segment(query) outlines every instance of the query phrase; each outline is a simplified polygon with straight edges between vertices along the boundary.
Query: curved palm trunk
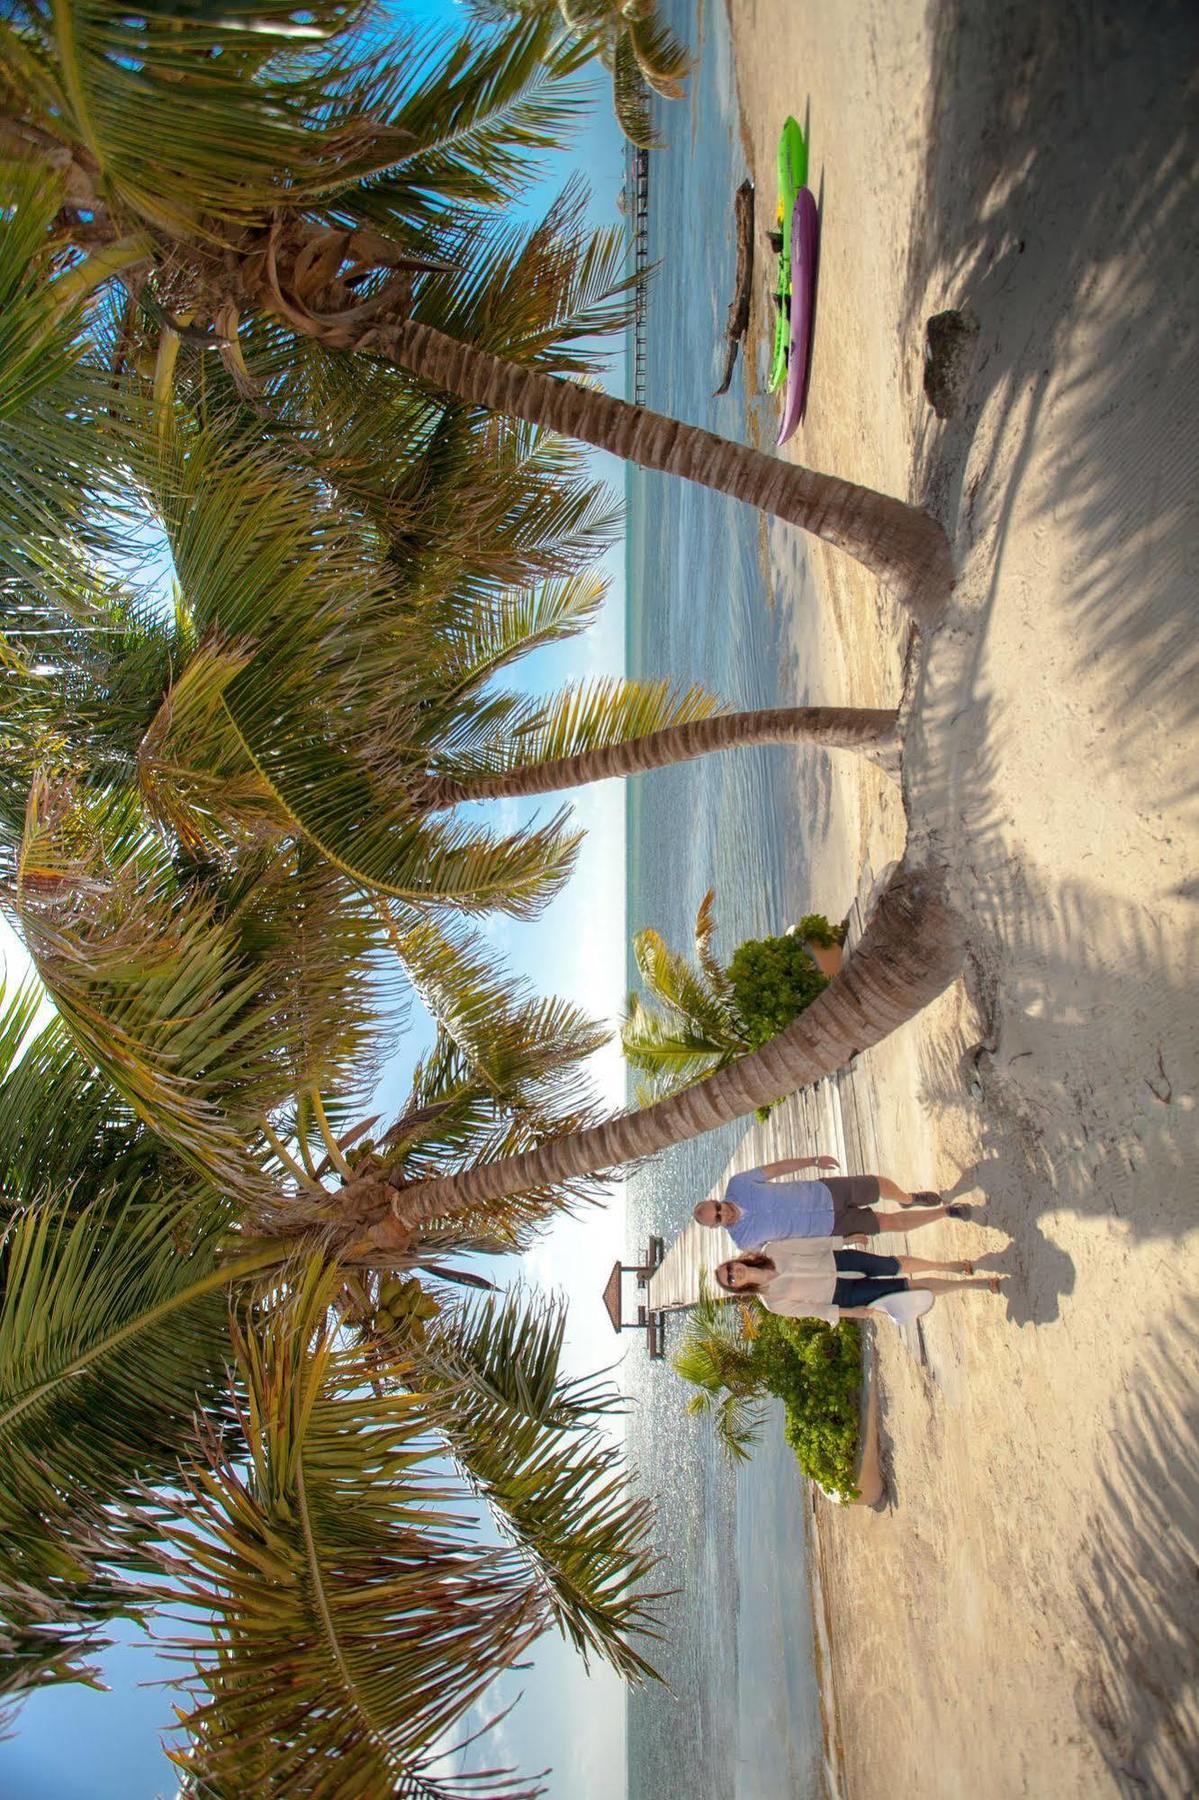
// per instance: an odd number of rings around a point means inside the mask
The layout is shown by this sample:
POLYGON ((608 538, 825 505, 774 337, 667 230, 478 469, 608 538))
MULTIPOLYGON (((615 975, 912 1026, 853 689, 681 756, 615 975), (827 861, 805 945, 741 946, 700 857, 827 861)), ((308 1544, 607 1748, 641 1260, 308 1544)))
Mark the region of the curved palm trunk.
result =
POLYGON ((585 442, 629 462, 674 474, 717 490, 796 525, 847 551, 877 575, 920 623, 929 624, 941 617, 955 577, 948 542, 942 527, 922 510, 851 482, 818 473, 596 390, 506 361, 426 326, 411 321, 367 331, 372 349, 459 398, 585 442))
POLYGON ((463 780, 435 779, 429 783, 425 803, 432 811, 466 801, 543 794, 680 763, 721 750, 748 744, 808 742, 824 748, 846 748, 883 758, 897 746, 897 714, 896 710, 823 707, 796 707, 732 713, 664 728, 622 743, 540 763, 533 763, 498 775, 481 775, 463 780))
MULTIPOLYGON (((961 970, 964 948, 961 922, 947 902, 940 870, 901 866, 885 892, 858 947, 834 981, 792 1025, 763 1048, 665 1101, 542 1145, 537 1150, 395 1192, 390 1217, 369 1233, 378 1247, 405 1245, 421 1224, 448 1211, 483 1205, 504 1195, 618 1167, 733 1120, 844 1065, 853 1054, 876 1043, 926 1006, 961 970)), ((346 1186, 341 1195, 351 1215, 377 1214, 378 1182, 346 1186)))

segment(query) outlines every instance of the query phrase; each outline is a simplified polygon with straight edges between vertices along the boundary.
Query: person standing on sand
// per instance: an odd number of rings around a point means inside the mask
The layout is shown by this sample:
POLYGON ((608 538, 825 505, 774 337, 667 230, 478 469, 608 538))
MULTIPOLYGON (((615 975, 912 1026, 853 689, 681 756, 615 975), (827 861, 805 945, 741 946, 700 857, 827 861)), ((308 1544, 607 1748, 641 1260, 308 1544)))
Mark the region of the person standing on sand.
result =
POLYGON ((784 1181, 779 1179, 805 1169, 834 1170, 840 1166, 832 1156, 780 1160, 731 1177, 721 1200, 706 1198, 692 1210, 696 1222, 709 1228, 724 1227, 740 1251, 752 1250, 781 1239, 873 1236, 881 1232, 906 1231, 947 1218, 969 1219, 972 1208, 942 1204, 940 1195, 928 1191, 911 1194, 883 1175, 833 1176, 818 1180, 784 1181), (892 1213, 873 1211, 880 1196, 897 1201, 901 1211, 892 1213))
POLYGON ((815 1318, 834 1326, 842 1320, 874 1318, 871 1303, 905 1291, 928 1292, 935 1296, 957 1290, 1001 1292, 999 1276, 974 1278, 974 1263, 967 1261, 938 1262, 906 1256, 882 1256, 843 1246, 838 1238, 786 1238, 720 1264, 715 1271, 716 1284, 726 1293, 741 1296, 754 1294, 768 1310, 785 1316, 815 1318), (958 1279, 912 1281, 912 1275, 932 1273, 953 1275, 958 1279))

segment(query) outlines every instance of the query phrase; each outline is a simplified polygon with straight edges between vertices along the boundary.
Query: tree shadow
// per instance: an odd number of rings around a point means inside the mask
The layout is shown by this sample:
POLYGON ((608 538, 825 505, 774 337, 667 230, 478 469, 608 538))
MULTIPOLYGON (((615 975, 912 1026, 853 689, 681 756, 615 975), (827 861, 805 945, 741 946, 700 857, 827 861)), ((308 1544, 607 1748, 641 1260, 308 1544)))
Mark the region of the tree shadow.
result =
MULTIPOLYGON (((977 640, 949 629, 936 641, 937 669, 922 668, 905 763, 911 817, 937 823, 931 848, 949 862, 955 901, 968 927, 967 985, 982 1025, 974 1043, 947 1032, 927 1034, 921 1045, 920 1099, 936 1113, 966 1113, 981 1144, 989 1222, 1017 1236, 1027 1223, 1062 1210, 1121 1220, 1136 1237, 1179 1237, 1195 1224, 1194 1182, 1199 1176, 1199 1145, 1194 1127, 1199 1072, 1192 999, 1199 979, 1199 937, 1172 930, 1167 915, 1113 891, 1104 868, 1063 876, 1014 851, 1003 814, 999 771, 1006 754, 1003 716, 983 689, 974 690, 977 640)), ((1031 1237, 1025 1246, 1030 1280, 1049 1247, 1031 1237)))
POLYGON ((1091 1734, 1123 1796, 1180 1795, 1193 1791, 1199 1763, 1199 1480, 1199 1405, 1194 1384, 1199 1306, 1192 1300, 1180 1316, 1156 1328, 1132 1380, 1114 1410, 1099 1500, 1083 1532, 1088 1551, 1079 1573, 1079 1595, 1093 1627, 1091 1664, 1076 1695, 1080 1720, 1091 1734))
POLYGON ((1075 632, 1077 669, 1101 680, 1112 705, 1106 752, 1112 762, 1192 726, 1199 712, 1199 662, 1193 625, 1193 596, 1199 552, 1191 508, 1199 469, 1199 440, 1193 428, 1199 385, 1195 324, 1199 311, 1199 117, 1192 75, 1199 52, 1199 9, 1160 0, 1124 9, 1065 0, 1048 9, 1038 0, 944 0, 934 25, 925 181, 911 229, 905 337, 920 342, 926 316, 946 306, 969 309, 981 324, 965 412, 944 425, 926 416, 916 456, 928 475, 927 499, 963 549, 985 519, 993 529, 996 579, 1017 495, 1032 463, 1037 432, 1048 411, 1066 449, 1049 472, 1042 502, 1046 531, 1060 530, 1087 547, 1085 563, 1072 567, 1064 601, 1075 632), (1019 434, 1012 461, 978 470, 966 490, 967 460, 984 411, 996 441, 1019 434))

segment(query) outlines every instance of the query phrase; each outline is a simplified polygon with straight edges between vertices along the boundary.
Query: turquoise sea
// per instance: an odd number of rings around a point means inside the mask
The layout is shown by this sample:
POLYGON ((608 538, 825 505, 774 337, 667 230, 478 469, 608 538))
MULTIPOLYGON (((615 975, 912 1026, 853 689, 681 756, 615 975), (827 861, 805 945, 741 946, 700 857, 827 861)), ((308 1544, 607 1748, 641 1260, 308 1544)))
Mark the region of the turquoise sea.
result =
MULTIPOLYGON (((734 1474, 713 1446, 710 1426, 683 1415, 684 1389, 666 1363, 648 1364, 638 1343, 622 1365, 626 1384, 637 1403, 628 1429, 631 1457, 658 1501, 662 1585, 679 1590, 666 1609, 667 1636, 657 1659, 670 1685, 630 1696, 628 1732, 629 1800, 796 1800, 822 1792, 820 1724, 813 1664, 804 1528, 808 1494, 776 1420, 750 1465, 734 1474)), ((722 433, 769 445, 778 411, 772 401, 747 403, 740 361, 729 394, 711 398, 722 372, 724 321, 734 282, 733 193, 745 174, 724 0, 668 0, 666 15, 699 57, 688 102, 660 108, 664 146, 650 158, 650 289, 647 404, 722 433)), ((634 780, 628 798, 628 919, 630 932, 651 923, 679 948, 689 944, 697 905, 708 886, 716 888, 721 950, 727 955, 743 937, 780 930, 805 907, 805 828, 825 802, 820 773, 776 749, 735 753, 634 780)), ((758 519, 748 509, 651 473, 633 471, 627 488, 628 671, 635 675, 696 679, 739 707, 776 705, 796 696, 784 686, 788 614, 803 598, 773 594, 758 519)), ((724 1165, 743 1128, 738 1126, 677 1148, 634 1175, 629 1184, 629 1253, 639 1253, 651 1232, 671 1237, 724 1165)), ((758 191, 758 224, 776 196, 758 191)))

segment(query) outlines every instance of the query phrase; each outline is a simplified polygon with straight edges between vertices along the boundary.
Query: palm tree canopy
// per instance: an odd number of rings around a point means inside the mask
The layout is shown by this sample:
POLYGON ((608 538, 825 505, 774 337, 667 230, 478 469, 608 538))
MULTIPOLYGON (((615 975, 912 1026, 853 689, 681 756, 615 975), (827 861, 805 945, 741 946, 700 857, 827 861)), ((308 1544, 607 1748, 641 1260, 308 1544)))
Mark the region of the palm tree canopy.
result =
POLYGON ((652 0, 472 0, 472 10, 484 19, 552 18, 557 13, 565 30, 584 49, 597 53, 612 76, 614 110, 624 135, 636 146, 650 148, 657 142, 653 129, 651 95, 655 93, 666 99, 682 99, 691 61, 685 48, 658 16, 652 0))
MULTIPOLYGON (((346 1303, 378 1306, 375 1281, 345 1288, 347 1271, 303 1243, 252 1243, 230 1224, 239 1211, 181 1160, 161 1158, 101 1072, 82 1063, 57 1019, 28 1043, 31 997, 18 994, 0 1014, 7 1175, 25 1180, 0 1247, 0 1439, 7 1471, 0 1535, 0 1695, 11 1699, 50 1680, 85 1679, 108 1617, 179 1605, 180 1589, 209 1620, 174 1635, 178 1652, 197 1666, 183 1765, 196 1777, 245 1794, 332 1793, 330 1768, 362 1770, 361 1791, 465 1795, 479 1790, 439 1775, 433 1750, 494 1675, 551 1623, 634 1679, 652 1672, 630 1639, 652 1628, 646 1502, 633 1493, 619 1454, 596 1426, 617 1402, 603 1385, 560 1372, 563 1314, 553 1302, 517 1294, 467 1303, 448 1296, 428 1337, 345 1327, 346 1303), (313 1688, 302 1709, 263 1711, 262 1666, 288 1655, 288 1693, 313 1688), (58 1130, 43 1123, 47 1100, 82 1099, 80 1115, 58 1130), (482 1499, 506 1542, 488 1545, 472 1495, 482 1499), (446 1449, 462 1474, 445 1474, 446 1449)), ((540 1792, 496 1775, 496 1795, 540 1792)))
MULTIPOLYGON (((463 1423, 459 1481, 413 1472, 444 1451, 478 1329, 438 1326, 440 1386, 377 1338, 350 1350, 341 1320, 377 1306, 377 1267, 440 1270, 450 1249, 510 1250, 594 1183, 541 1184, 500 1207, 451 1209, 404 1258, 327 1261, 338 1184, 372 1165, 372 1142, 346 1119, 387 1043, 381 967, 393 958, 439 1019, 439 1037, 389 1138, 388 1156, 439 1172, 526 1148, 595 1117, 577 1066, 602 1035, 576 1010, 507 981, 457 916, 493 906, 535 911, 567 867, 572 840, 560 821, 501 837, 465 822, 428 820, 418 784, 535 715, 488 684, 529 648, 578 630, 601 595, 586 570, 611 517, 571 451, 408 392, 385 371, 346 373, 317 348, 287 377, 270 331, 247 335, 246 364, 281 395, 271 431, 242 391, 239 364, 204 366, 200 349, 77 281, 54 236, 64 188, 8 166, 19 201, 0 219, 0 480, 10 501, 0 532, 4 651, 1 891, 59 1013, 30 1043, 31 997, 12 1003, 1 1022, 6 1233, 0 1263, 0 1433, 14 1477, 5 1498, 3 1692, 85 1674, 107 1618, 154 1601, 147 1578, 195 1527, 224 1547, 196 1601, 228 1596, 184 1760, 200 1782, 251 1792, 328 1792, 333 1754, 374 1792, 479 1793, 432 1768, 428 1750, 494 1674, 551 1622, 631 1676, 649 1671, 631 1638, 647 1627, 645 1515, 608 1443, 580 1422, 607 1409, 600 1394, 554 1397, 557 1341, 534 1306, 508 1313, 503 1337, 517 1389, 503 1403, 514 1444, 523 1392, 543 1406, 511 1467, 463 1423), (282 1642, 274 1581, 285 1564, 301 1573, 289 1646, 324 1698, 308 1729, 281 1711, 257 1764, 241 1765, 249 1712, 263 1723, 256 1659, 282 1642), (474 1542, 478 1494, 501 1522, 506 1549, 474 1542), (279 1549, 266 1589, 237 1583, 267 1541, 279 1549), (156 596, 138 561, 169 561, 173 606, 156 596), (463 505, 469 462, 482 442, 497 453, 463 505), (350 1488, 363 1525, 354 1545, 337 1529, 350 1488), (389 436, 409 451, 406 480, 383 453, 389 436)), ((607 275, 585 256, 583 272, 498 328, 547 331, 607 275)), ((544 253, 536 231, 509 243, 509 271, 544 253)), ((458 304, 491 304, 484 281, 458 304)), ((498 1775, 487 1791, 528 1792, 498 1775)))
POLYGON ((709 890, 700 903, 695 926, 696 963, 669 948, 656 930, 646 927, 633 938, 634 957, 647 992, 630 995, 621 1036, 622 1049, 629 1064, 647 1078, 638 1089, 638 1102, 643 1105, 676 1092, 725 1065, 752 1047, 735 1003, 732 985, 714 950, 715 929, 714 892, 709 890))

